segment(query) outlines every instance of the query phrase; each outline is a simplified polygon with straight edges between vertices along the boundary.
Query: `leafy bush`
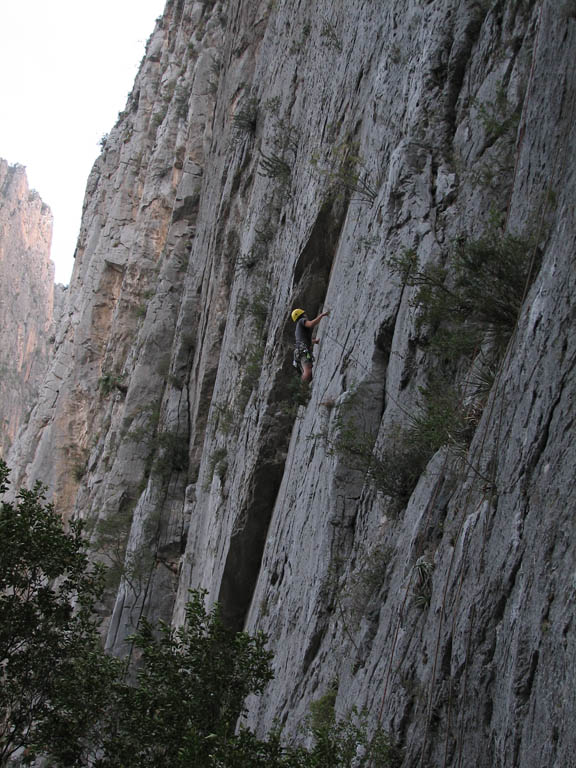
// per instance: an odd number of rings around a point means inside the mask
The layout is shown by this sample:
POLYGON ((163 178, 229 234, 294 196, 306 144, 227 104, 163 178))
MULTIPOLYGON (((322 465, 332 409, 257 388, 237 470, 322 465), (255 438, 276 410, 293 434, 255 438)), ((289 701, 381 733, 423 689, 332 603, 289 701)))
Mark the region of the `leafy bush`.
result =
POLYGON ((256 131, 258 116, 258 99, 253 96, 246 99, 233 117, 233 125, 237 137, 243 134, 253 135, 256 131))
MULTIPOLYGON (((14 503, 2 502, 0 508, 0 663, 2 670, 0 685, 0 764, 4 766, 17 751, 26 749, 31 759, 39 751, 48 751, 65 766, 76 765, 82 754, 82 738, 92 722, 96 711, 106 703, 110 681, 118 673, 118 662, 105 656, 99 647, 99 631, 91 609, 103 591, 103 569, 91 566, 86 554, 81 522, 71 522, 68 531, 52 505, 46 503, 43 488, 37 484, 32 491, 21 490, 14 503)), ((0 495, 7 490, 8 470, 4 462, 0 460, 0 495)))
POLYGON ((246 254, 238 254, 236 261, 237 267, 248 271, 252 269, 264 261, 270 250, 271 245, 276 233, 276 226, 270 213, 259 222, 255 229, 254 244, 246 254))
POLYGON ((237 307, 239 316, 246 315, 251 318, 255 335, 260 336, 264 333, 268 314, 268 294, 265 290, 261 290, 256 294, 249 298, 245 296, 239 299, 237 307))
POLYGON ((513 110, 507 99, 506 89, 502 81, 497 87, 494 99, 490 101, 481 102, 476 100, 474 103, 476 107, 478 117, 484 129, 487 141, 492 143, 510 131, 516 131, 519 122, 521 110, 519 106, 513 110))
POLYGON ((425 456, 429 458, 444 445, 448 444, 454 446, 467 444, 472 436, 462 403, 462 397, 457 388, 450 382, 443 378, 435 377, 427 387, 421 390, 423 398, 423 407, 409 418, 409 426, 405 434, 405 440, 419 450, 425 456))
POLYGON ((221 432, 223 435, 228 436, 236 430, 238 424, 239 416, 237 411, 227 403, 223 405, 215 402, 214 407, 215 417, 214 422, 215 430, 221 432))
POLYGON ((337 768, 397 768, 401 763, 401 752, 381 727, 377 727, 373 735, 369 737, 368 714, 365 710, 360 712, 354 708, 344 717, 336 718, 335 705, 337 690, 334 684, 324 696, 311 704, 310 729, 314 743, 311 749, 305 753, 303 765, 307 768, 323 768, 328 765, 337 768))
POLYGON ((258 174, 269 178, 276 179, 283 184, 287 184, 291 177, 292 169, 289 163, 280 155, 274 152, 267 154, 261 150, 260 153, 261 156, 258 174))
POLYGON ((106 563, 106 587, 115 589, 127 571, 126 549, 136 500, 107 517, 100 517, 95 521, 93 534, 91 538, 91 546, 101 560, 106 563))
POLYGON ((345 591, 344 600, 347 615, 350 621, 356 624, 365 616, 371 599, 377 595, 385 582, 390 562, 393 555, 393 550, 380 544, 375 544, 370 548, 363 551, 358 559, 359 564, 358 568, 351 576, 345 591))
POLYGON ((444 342, 451 332, 461 339, 467 352, 473 344, 478 348, 483 341, 487 340, 498 357, 502 355, 513 332, 524 298, 540 266, 538 251, 531 239, 501 233, 492 227, 480 239, 460 238, 449 255, 446 266, 428 265, 421 269, 415 252, 409 250, 389 261, 392 269, 398 273, 405 284, 418 287, 415 302, 422 310, 421 323, 431 328, 434 336, 441 327, 444 332, 444 342))
POLYGON ((337 680, 330 685, 330 686, 324 695, 310 704, 310 727, 312 731, 318 733, 331 728, 335 721, 335 705, 338 688, 337 680))
POLYGON ((338 34, 334 25, 328 19, 324 19, 323 25, 321 31, 322 40, 324 45, 328 47, 333 48, 339 53, 343 51, 342 41, 338 34))
POLYGON ((371 174, 367 168, 364 160, 359 152, 359 148, 357 142, 345 141, 331 148, 330 156, 326 167, 319 167, 317 158, 312 159, 312 165, 317 168, 318 172, 328 180, 330 187, 330 194, 341 198, 346 196, 355 195, 354 200, 363 203, 373 204, 377 197, 378 191, 371 178, 371 174))
POLYGON ((109 371, 104 371, 98 382, 99 389, 102 395, 106 397, 115 390, 117 390, 125 394, 127 391, 127 387, 123 382, 123 375, 117 375, 109 371))
POLYGON ((207 491, 209 489, 215 474, 223 481, 225 477, 228 467, 228 458, 227 460, 228 450, 224 447, 216 448, 211 454, 209 459, 207 477, 203 487, 207 491))
POLYGON ((407 426, 390 428, 385 445, 377 445, 375 433, 362 428, 358 422, 354 395, 340 407, 335 423, 335 437, 329 440, 329 449, 343 460, 349 468, 363 473, 367 482, 378 491, 388 496, 395 502, 390 511, 396 511, 407 502, 432 456, 445 444, 458 452, 468 443, 473 433, 473 427, 467 419, 462 403, 462 397, 453 384, 442 378, 435 378, 421 393, 423 401, 421 408, 412 415, 407 426))
POLYGON ((154 462, 153 468, 156 473, 165 479, 169 478, 172 472, 177 472, 184 471, 188 465, 188 438, 184 435, 179 434, 175 432, 167 431, 156 434, 156 444, 158 448, 158 453, 154 462))
POLYGON ((141 660, 135 685, 119 682, 114 688, 113 699, 102 724, 98 764, 101 768, 143 768, 161 765, 179 766, 214 765, 213 753, 234 739, 235 725, 249 693, 260 693, 272 676, 270 669, 271 653, 265 649, 265 637, 261 634, 252 637, 244 633, 233 633, 222 624, 217 607, 208 612, 204 605, 204 592, 192 592, 187 608, 185 625, 175 630, 162 623, 157 628, 144 620, 132 640, 141 660))
POLYGON ((409 249, 390 260, 390 266, 400 277, 404 284, 417 287, 414 303, 420 310, 418 329, 425 329, 424 337, 441 365, 449 367, 452 377, 462 361, 473 362, 468 379, 466 405, 468 427, 477 422, 514 330, 525 297, 540 268, 540 252, 532 239, 505 234, 492 225, 483 236, 477 239, 460 238, 449 254, 445 265, 432 264, 420 267, 416 253, 409 249))
POLYGON ((434 568, 433 564, 425 556, 421 556, 416 562, 413 569, 414 575, 414 587, 412 591, 412 595, 415 605, 420 608, 424 609, 429 607, 432 593, 432 576, 434 568))

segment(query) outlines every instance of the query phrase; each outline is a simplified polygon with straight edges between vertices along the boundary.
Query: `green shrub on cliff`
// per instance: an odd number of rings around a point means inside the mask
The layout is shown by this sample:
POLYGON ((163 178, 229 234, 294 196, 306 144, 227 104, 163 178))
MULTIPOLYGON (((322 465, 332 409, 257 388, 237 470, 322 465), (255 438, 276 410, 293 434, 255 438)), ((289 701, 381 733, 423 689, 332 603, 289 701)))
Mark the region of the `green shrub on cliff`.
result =
MULTIPOLYGON (((420 325, 429 328, 432 344, 439 335, 441 344, 447 345, 447 338, 452 335, 459 344, 460 353, 469 353, 484 343, 490 344, 494 356, 501 357, 512 334, 525 296, 539 269, 539 252, 531 239, 502 233, 491 226, 478 240, 462 236, 451 250, 445 265, 429 264, 421 267, 416 252, 408 250, 390 260, 390 265, 406 285, 418 287, 414 302, 421 310, 420 325)), ((453 356, 458 354, 458 345, 454 343, 453 356)))
POLYGON ((377 440, 377 434, 363 423, 363 409, 357 391, 344 402, 339 404, 333 423, 333 434, 316 435, 326 441, 329 452, 341 459, 348 468, 362 473, 368 485, 391 499, 389 514, 395 514, 407 503, 419 479, 433 455, 446 444, 454 453, 460 453, 472 437, 473 428, 462 405, 462 397, 456 386, 444 377, 431 378, 429 385, 420 389, 421 404, 409 415, 406 426, 394 425, 388 429, 385 441, 377 440))

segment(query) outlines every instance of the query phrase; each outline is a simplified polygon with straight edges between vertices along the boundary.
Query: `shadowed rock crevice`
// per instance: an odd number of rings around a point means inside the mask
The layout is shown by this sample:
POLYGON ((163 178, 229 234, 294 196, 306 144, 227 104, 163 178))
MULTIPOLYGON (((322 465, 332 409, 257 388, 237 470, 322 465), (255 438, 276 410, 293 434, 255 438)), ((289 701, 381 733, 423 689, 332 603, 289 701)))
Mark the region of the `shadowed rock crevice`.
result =
POLYGON ((386 398, 386 385, 388 366, 389 366, 396 323, 397 314, 383 322, 381 325, 375 339, 373 356, 372 357, 372 375, 379 384, 382 390, 383 396, 380 411, 380 419, 382 418, 387 405, 386 398))
POLYGON ((319 212, 309 237, 295 265, 293 283, 294 287, 293 296, 293 305, 305 307, 309 317, 314 317, 320 309, 324 301, 341 231, 345 220, 349 201, 328 200, 322 207, 319 212))
POLYGON ((181 205, 179 207, 175 207, 172 216, 172 222, 175 223, 181 220, 185 220, 190 222, 195 221, 199 208, 200 197, 198 193, 193 195, 187 196, 181 201, 181 205))
POLYGON ((302 675, 306 674, 311 664, 316 657, 320 649, 326 630, 326 624, 321 624, 315 631, 308 645, 304 658, 302 666, 302 675))
POLYGON ((457 121, 456 116, 458 102, 464 82, 466 72, 474 46, 479 38, 486 12, 480 7, 475 7, 462 11, 461 18, 459 12, 455 21, 454 36, 449 55, 446 72, 445 101, 444 110, 445 120, 451 136, 455 133, 457 121))
POLYGON ((284 463, 262 461, 252 475, 250 493, 236 520, 235 529, 231 537, 218 598, 224 623, 233 630, 239 631, 243 628, 246 616, 251 602, 259 572, 270 519, 283 474, 284 463))

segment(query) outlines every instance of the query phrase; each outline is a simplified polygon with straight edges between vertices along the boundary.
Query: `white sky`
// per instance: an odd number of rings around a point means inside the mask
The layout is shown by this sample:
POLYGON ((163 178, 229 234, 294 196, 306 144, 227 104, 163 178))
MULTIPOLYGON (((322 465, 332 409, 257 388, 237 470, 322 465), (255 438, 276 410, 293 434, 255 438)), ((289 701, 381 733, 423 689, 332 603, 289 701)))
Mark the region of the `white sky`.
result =
POLYGON ((164 0, 0 0, 0 156, 12 164, 25 165, 29 184, 51 208, 54 219, 52 258, 56 265, 56 281, 67 284, 70 278, 86 182, 93 163, 100 152, 99 141, 114 126, 119 112, 123 110, 156 18, 164 12, 164 0))

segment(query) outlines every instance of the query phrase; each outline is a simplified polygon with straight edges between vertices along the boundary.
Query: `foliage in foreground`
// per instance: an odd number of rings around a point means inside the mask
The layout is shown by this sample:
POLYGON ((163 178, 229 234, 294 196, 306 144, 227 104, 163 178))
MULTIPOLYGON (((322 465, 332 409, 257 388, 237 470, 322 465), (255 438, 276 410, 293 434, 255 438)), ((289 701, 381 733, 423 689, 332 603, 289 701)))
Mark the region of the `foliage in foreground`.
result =
MULTIPOLYGON (((15 753, 24 750, 33 755, 36 743, 57 755, 62 765, 73 765, 75 760, 74 746, 89 727, 94 711, 104 706, 110 682, 115 678, 118 662, 102 654, 93 608, 104 587, 101 569, 90 567, 85 551, 80 522, 71 523, 67 532, 52 505, 45 504, 42 487, 37 485, 32 491, 21 490, 14 503, 2 502, 0 509, 0 663, 2 670, 0 681, 0 765, 5 765, 15 753)), ((0 460, 0 494, 7 491, 8 469, 0 460)))
POLYGON ((156 628, 146 621, 142 622, 137 633, 132 639, 139 661, 136 683, 118 681, 113 689, 111 702, 107 708, 98 758, 93 764, 104 767, 210 765, 214 751, 234 738, 235 726, 248 693, 259 693, 271 678, 270 665, 271 653, 265 649, 265 637, 260 634, 252 637, 245 633, 233 633, 222 624, 217 609, 207 612, 204 606, 204 593, 191 592, 191 599, 187 606, 185 626, 175 630, 162 623, 156 628))
MULTIPOLYGON (((279 732, 260 740, 250 729, 236 727, 249 694, 260 694, 271 678, 271 653, 265 648, 266 636, 232 632, 223 625, 217 608, 207 612, 203 591, 191 592, 184 626, 178 629, 142 622, 131 642, 135 669, 105 654, 100 646, 94 608, 103 591, 103 571, 90 565, 80 523, 65 524, 45 498, 40 485, 29 491, 21 490, 15 503, 1 502, 0 521, 0 766, 31 762, 40 755, 46 757, 51 768, 219 768, 382 768, 399 765, 399 752, 380 728, 369 739, 366 713, 352 712, 347 718, 336 720, 333 695, 321 718, 316 707, 307 730, 312 747, 285 745, 279 732)), ((0 494, 6 492, 8 469, 0 460, 0 494)))
POLYGON ((205 593, 193 590, 187 608, 185 626, 175 630, 164 624, 156 628, 144 621, 139 631, 132 639, 141 661, 136 684, 118 683, 115 687, 112 705, 108 707, 97 759, 92 764, 100 768, 128 768, 164 766, 179 768, 327 768, 382 768, 395 765, 398 753, 380 729, 372 740, 367 737, 366 717, 354 714, 342 721, 330 720, 311 727, 314 744, 311 748, 285 746, 278 732, 263 740, 246 728, 235 729, 238 719, 244 711, 244 703, 248 694, 260 694, 272 677, 270 663, 273 655, 265 648, 266 637, 260 633, 254 636, 230 631, 222 624, 217 607, 208 612, 204 605, 205 593))

